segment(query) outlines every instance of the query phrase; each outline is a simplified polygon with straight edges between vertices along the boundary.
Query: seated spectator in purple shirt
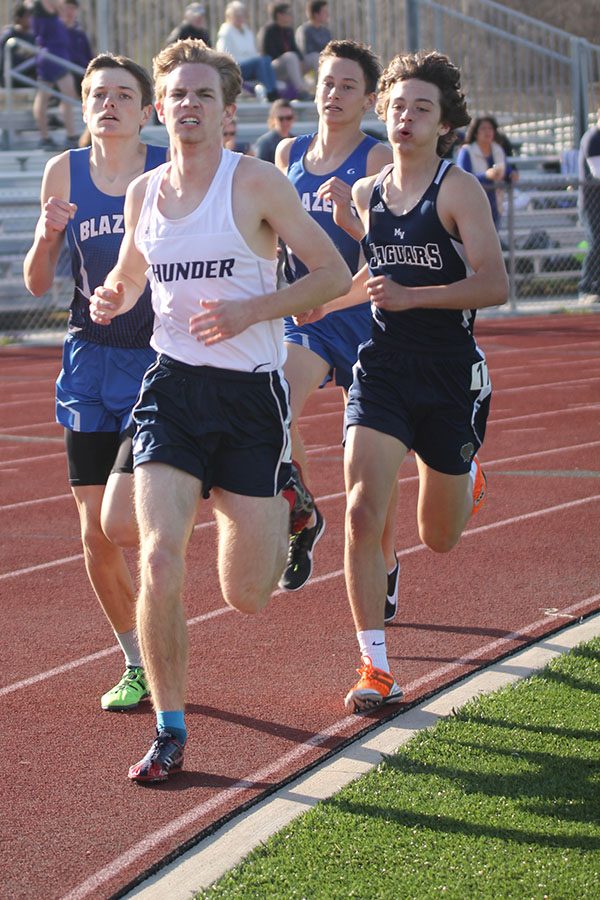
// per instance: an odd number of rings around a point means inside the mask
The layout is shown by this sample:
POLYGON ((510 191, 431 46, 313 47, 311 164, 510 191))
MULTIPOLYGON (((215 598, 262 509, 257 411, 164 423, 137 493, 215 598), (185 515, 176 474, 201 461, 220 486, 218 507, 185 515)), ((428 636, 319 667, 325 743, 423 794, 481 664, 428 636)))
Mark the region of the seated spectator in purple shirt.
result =
POLYGON ((269 9, 271 21, 261 28, 258 35, 258 42, 259 52, 270 57, 278 79, 290 84, 297 98, 301 100, 308 100, 312 99, 308 86, 303 77, 304 72, 309 71, 310 67, 305 62, 295 39, 293 28, 293 16, 291 6, 287 3, 273 3, 269 9))
MULTIPOLYGON (((66 149, 78 147, 78 137, 75 133, 74 118, 74 106, 67 97, 76 102, 77 98, 74 78, 72 72, 58 62, 44 56, 37 61, 37 79, 46 87, 41 86, 34 100, 33 111, 40 134, 40 149, 57 150, 57 146, 48 135, 48 87, 56 87, 65 97, 60 106, 67 135, 66 149)), ((70 44, 67 28, 59 16, 60 0, 36 0, 33 6, 33 29, 37 45, 44 48, 55 56, 70 62, 70 44)))
MULTIPOLYGON (((94 55, 87 34, 78 22, 79 0, 63 0, 60 10, 60 16, 68 31, 70 47, 70 60, 85 70, 94 55)), ((81 84, 84 76, 73 73, 78 94, 81 95, 81 84)))

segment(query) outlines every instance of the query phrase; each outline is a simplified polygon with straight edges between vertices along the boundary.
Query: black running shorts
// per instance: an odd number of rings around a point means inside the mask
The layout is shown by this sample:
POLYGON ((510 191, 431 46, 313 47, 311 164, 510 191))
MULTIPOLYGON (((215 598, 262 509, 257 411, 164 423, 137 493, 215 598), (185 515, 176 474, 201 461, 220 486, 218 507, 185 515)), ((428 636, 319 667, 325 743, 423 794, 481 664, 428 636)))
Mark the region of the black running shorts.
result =
POLYGON ((446 474, 459 475, 469 471, 471 460, 483 442, 491 395, 491 384, 484 355, 478 348, 466 355, 437 357, 378 348, 370 340, 360 350, 345 416, 345 428, 361 425, 395 437, 416 453, 431 469, 446 474))

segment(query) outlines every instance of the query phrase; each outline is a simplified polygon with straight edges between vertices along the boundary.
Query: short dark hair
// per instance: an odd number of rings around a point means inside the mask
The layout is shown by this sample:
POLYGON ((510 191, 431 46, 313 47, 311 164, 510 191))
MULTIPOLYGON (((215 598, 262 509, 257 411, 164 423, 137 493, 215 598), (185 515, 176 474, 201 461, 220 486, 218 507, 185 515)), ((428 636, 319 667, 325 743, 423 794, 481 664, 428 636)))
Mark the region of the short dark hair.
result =
POLYGON ((364 44, 350 40, 332 40, 322 50, 319 57, 319 68, 326 59, 333 57, 347 59, 357 62, 363 71, 367 93, 375 92, 382 69, 379 59, 373 51, 364 44))
POLYGON ((290 100, 283 98, 277 98, 271 105, 269 112, 267 123, 268 124, 274 121, 277 117, 278 112, 283 109, 289 109, 295 117, 295 112, 290 100))
POLYGON ((436 51, 419 51, 419 53, 400 55, 393 58, 381 76, 376 111, 382 120, 386 116, 391 90, 397 82, 413 79, 421 80, 435 85, 440 92, 441 122, 453 129, 448 134, 439 136, 437 150, 438 154, 443 155, 455 142, 454 129, 467 125, 471 118, 466 109, 466 100, 460 84, 460 71, 447 56, 436 51))
POLYGON ((275 21, 277 15, 284 13, 291 12, 291 7, 290 3, 272 3, 269 8, 269 13, 272 20, 275 21))
POLYGON ((328 5, 328 0, 311 0, 307 5, 306 11, 309 17, 319 14, 322 9, 328 5))
POLYGON ((32 8, 26 3, 17 3, 13 8, 13 21, 17 21, 18 19, 22 19, 23 17, 32 15, 32 8))
POLYGON ((494 135, 496 135, 498 131, 498 124, 496 119, 491 115, 485 115, 479 116, 472 120, 465 135, 464 143, 468 144, 476 142, 477 133, 480 127, 484 122, 488 122, 492 127, 494 131, 494 135))
POLYGON ((90 61, 83 77, 81 91, 84 102, 89 94, 91 78, 94 72, 103 69, 124 69, 134 76, 139 86, 141 94, 141 108, 152 104, 153 98, 153 85, 151 77, 147 70, 131 59, 127 57, 106 52, 98 55, 90 61))

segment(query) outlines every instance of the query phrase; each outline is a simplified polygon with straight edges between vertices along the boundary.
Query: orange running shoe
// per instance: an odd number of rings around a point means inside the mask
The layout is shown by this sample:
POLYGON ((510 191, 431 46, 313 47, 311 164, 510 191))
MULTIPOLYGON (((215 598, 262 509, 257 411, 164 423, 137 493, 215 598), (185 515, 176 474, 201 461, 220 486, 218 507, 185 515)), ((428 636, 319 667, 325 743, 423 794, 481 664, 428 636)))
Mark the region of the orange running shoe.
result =
POLYGON ((476 455, 473 458, 476 468, 473 490, 473 498, 472 515, 476 514, 481 508, 484 505, 487 493, 487 478, 476 455))
POLYGON ((345 697, 344 704, 347 710, 354 713, 374 710, 385 703, 396 702, 401 702, 403 698, 403 693, 390 673, 374 667, 369 657, 364 656, 363 664, 357 671, 360 676, 359 680, 345 697))

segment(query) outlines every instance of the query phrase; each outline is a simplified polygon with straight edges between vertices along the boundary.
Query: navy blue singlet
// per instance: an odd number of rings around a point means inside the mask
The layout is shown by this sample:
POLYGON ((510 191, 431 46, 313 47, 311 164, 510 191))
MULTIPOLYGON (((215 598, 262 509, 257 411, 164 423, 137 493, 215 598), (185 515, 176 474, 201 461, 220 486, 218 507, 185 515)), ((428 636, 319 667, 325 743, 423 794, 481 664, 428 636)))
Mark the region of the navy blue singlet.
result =
MULTIPOLYGON (((124 233, 124 195, 113 196, 102 193, 94 184, 90 172, 90 147, 69 151, 70 179, 70 202, 77 204, 77 213, 66 230, 75 287, 70 309, 68 328, 69 333, 79 338, 107 346, 126 348, 148 347, 153 328, 153 314, 150 291, 148 286, 134 307, 128 312, 115 318, 108 327, 92 323, 89 313, 89 298, 97 286, 104 283, 106 276, 115 265, 124 233)), ((144 172, 152 169, 166 161, 167 148, 148 145, 144 172)))
MULTIPOLYGON (((396 282, 408 287, 450 284, 465 278, 471 271, 465 258, 462 243, 451 236, 442 225, 437 212, 436 203, 441 183, 453 164, 442 159, 434 179, 417 204, 406 214, 397 216, 390 211, 382 196, 383 181, 391 174, 392 166, 385 167, 376 178, 369 205, 369 229, 362 243, 371 276, 386 275, 396 282)), ((385 311, 373 306, 374 327, 372 337, 375 345, 412 352, 456 354, 471 352, 476 347, 473 335, 475 310, 431 309, 416 309, 394 312, 385 311)))

